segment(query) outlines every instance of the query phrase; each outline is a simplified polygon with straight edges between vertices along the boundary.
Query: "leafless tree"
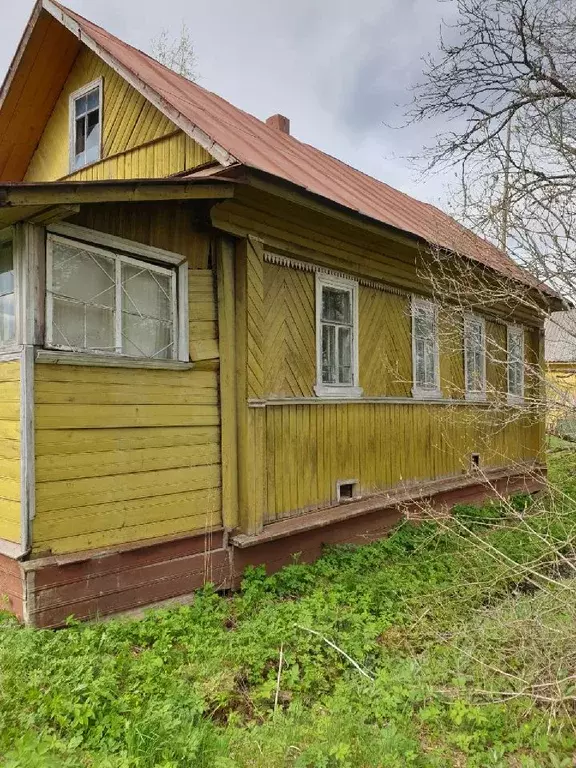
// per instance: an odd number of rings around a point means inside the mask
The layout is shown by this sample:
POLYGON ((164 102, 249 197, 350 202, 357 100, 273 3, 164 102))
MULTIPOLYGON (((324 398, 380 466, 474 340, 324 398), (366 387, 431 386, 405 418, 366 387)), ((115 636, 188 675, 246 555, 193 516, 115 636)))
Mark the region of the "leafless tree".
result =
POLYGON ((510 249, 536 276, 553 284, 565 295, 575 295, 576 261, 576 77, 576 0, 456 0, 458 11, 457 23, 443 28, 439 56, 426 59, 423 81, 416 87, 409 115, 411 122, 439 118, 450 125, 427 155, 428 167, 457 164, 462 182, 461 212, 477 231, 510 249))
POLYGON ((152 56, 162 64, 191 81, 196 81, 198 77, 197 70, 197 59, 190 31, 187 24, 183 21, 179 34, 175 37, 165 28, 151 42, 151 48, 152 56))

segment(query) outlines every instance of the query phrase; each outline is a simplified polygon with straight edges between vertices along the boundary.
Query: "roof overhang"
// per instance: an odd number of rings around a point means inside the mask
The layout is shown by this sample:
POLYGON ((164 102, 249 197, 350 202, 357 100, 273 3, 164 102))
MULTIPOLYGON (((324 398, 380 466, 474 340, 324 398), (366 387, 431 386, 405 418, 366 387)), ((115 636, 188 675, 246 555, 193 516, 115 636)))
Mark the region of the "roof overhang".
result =
POLYGON ((227 181, 209 180, 177 180, 167 179, 123 180, 84 182, 61 182, 0 184, 0 229, 10 226, 20 221, 34 219, 41 220, 43 213, 50 217, 49 211, 55 207, 62 208, 93 203, 204 200, 220 201, 234 197, 235 188, 233 184, 227 181))

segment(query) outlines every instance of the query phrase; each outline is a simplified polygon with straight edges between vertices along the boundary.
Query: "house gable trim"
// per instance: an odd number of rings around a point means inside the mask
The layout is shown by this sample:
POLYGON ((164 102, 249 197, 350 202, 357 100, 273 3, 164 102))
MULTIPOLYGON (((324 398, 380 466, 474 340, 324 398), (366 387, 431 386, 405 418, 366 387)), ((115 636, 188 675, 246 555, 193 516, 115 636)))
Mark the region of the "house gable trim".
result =
POLYGON ((50 0, 42 0, 42 7, 73 34, 146 99, 176 125, 214 157, 220 163, 224 166, 233 165, 239 161, 226 150, 226 149, 211 139, 209 135, 192 122, 186 118, 155 91, 146 84, 132 72, 121 64, 110 54, 102 49, 95 40, 81 30, 79 25, 59 7, 50 0))

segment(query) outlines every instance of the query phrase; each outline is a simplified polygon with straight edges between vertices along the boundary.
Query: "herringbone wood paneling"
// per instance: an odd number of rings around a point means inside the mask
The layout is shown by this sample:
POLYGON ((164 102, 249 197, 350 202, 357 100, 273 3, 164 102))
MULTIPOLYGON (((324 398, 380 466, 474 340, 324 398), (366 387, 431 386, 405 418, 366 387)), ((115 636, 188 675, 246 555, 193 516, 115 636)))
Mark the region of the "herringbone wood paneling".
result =
POLYGON ((264 331, 264 354, 265 390, 268 395, 295 397, 313 396, 313 387, 316 381, 315 310, 314 274, 266 263, 264 267, 265 316, 264 331))
POLYGON ((366 396, 409 396, 411 388, 411 324, 409 299, 360 285, 359 294, 359 372, 360 384, 366 396))

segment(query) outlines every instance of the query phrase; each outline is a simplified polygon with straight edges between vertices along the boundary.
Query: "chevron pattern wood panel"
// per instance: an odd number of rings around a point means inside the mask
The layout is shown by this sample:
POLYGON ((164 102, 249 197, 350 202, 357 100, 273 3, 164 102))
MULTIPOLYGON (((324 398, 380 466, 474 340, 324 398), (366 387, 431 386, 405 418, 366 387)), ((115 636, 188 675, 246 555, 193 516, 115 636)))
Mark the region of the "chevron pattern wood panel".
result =
POLYGON ((264 395, 263 336, 264 277, 263 249, 261 242, 253 238, 248 238, 246 251, 247 257, 246 292, 247 330, 247 398, 260 398, 264 395))
POLYGON ((264 267, 264 285, 265 293, 264 348, 265 392, 269 395, 289 397, 313 397, 313 387, 316 381, 315 302, 314 274, 266 263, 264 267))
POLYGON ((366 396, 410 396, 412 372, 410 303, 408 297, 398 296, 360 285, 359 296, 359 365, 360 383, 366 396))

